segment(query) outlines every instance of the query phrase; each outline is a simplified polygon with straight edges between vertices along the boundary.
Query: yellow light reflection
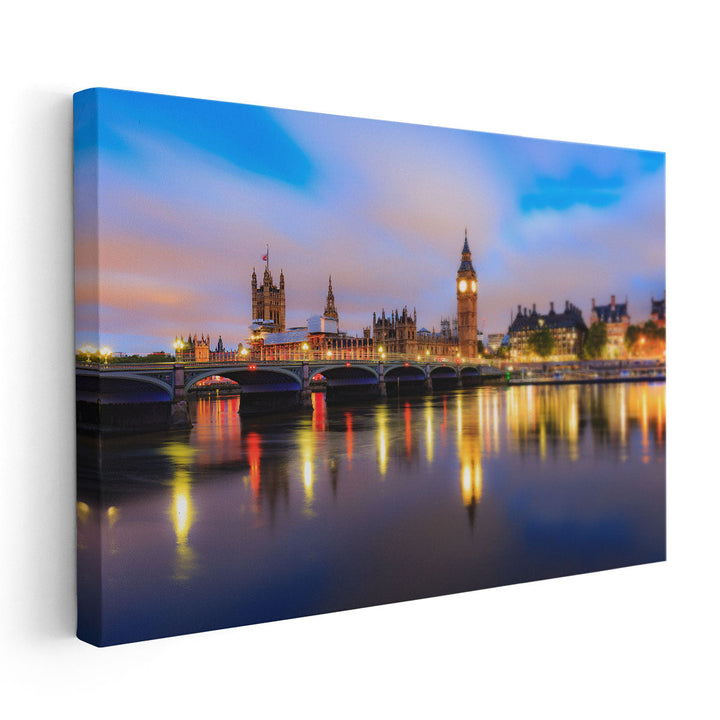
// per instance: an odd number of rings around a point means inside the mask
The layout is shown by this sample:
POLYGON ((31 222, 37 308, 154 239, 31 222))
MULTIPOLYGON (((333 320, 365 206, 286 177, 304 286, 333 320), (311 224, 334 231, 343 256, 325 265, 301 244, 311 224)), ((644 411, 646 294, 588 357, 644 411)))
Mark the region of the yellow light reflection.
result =
POLYGON ((461 492, 463 503, 466 507, 479 504, 482 494, 482 468, 479 461, 474 463, 468 463, 462 466, 461 471, 461 492))
POLYGON ((380 471, 382 475, 385 475, 387 468, 387 446, 385 432, 383 428, 379 429, 379 459, 380 471))
POLYGON ((647 388, 643 387, 641 402, 641 417, 642 439, 642 443, 644 454, 643 461, 647 461, 649 445, 649 424, 648 417, 647 394, 647 388))
POLYGON ((89 505, 84 502, 80 501, 77 504, 77 518, 79 522, 85 523, 88 519, 90 515, 90 509, 89 505))
POLYGON ((172 497, 168 510, 176 538, 176 553, 174 579, 178 581, 187 581, 193 575, 197 568, 197 561, 195 553, 189 544, 189 534, 194 518, 194 509, 191 491, 192 477, 190 471, 190 466, 194 461, 196 453, 190 446, 177 442, 173 442, 163 446, 163 453, 173 462, 175 470, 172 482, 172 497))
POLYGON ((173 494, 169 510, 176 537, 176 555, 174 579, 180 581, 185 581, 189 579, 197 568, 196 555, 188 543, 190 529, 194 518, 194 512, 190 488, 191 483, 189 472, 177 469, 173 483, 173 494))
POLYGON ((313 516, 314 488, 313 489, 314 480, 313 459, 315 451, 315 443, 314 430, 309 428, 304 430, 300 433, 299 440, 300 451, 301 455, 300 462, 302 470, 302 475, 304 499, 304 515, 313 516))
MULTIPOLYGON (((76 505, 77 519, 77 543, 78 549, 86 549, 88 545, 86 534, 86 532, 90 529, 85 527, 91 515, 91 510, 88 504, 79 500, 76 505)), ((90 536, 94 542, 93 533, 90 536)))
POLYGON ((627 445, 627 424, 628 420, 627 415, 627 406, 626 389, 624 385, 620 383, 620 421, 619 419, 620 427, 619 429, 620 433, 620 443, 623 450, 627 445))
POLYGON ((386 430, 387 418, 387 409, 383 407, 378 407, 377 417, 378 429, 378 463, 381 476, 385 476, 387 469, 387 434, 386 430))
POLYGON ((457 398, 457 428, 458 436, 462 435, 463 428, 462 401, 462 396, 458 395, 457 398))
POLYGON ((662 443, 663 439, 665 420, 665 401, 664 388, 662 393, 658 395, 657 402, 657 439, 658 443, 662 443))
POLYGON ((311 511, 313 500, 313 470, 311 460, 306 460, 304 464, 304 481, 305 503, 306 511, 311 511))
POLYGON ((461 397, 458 397, 458 433, 457 437, 458 449, 458 457, 460 464, 460 483, 461 499, 468 512, 468 517, 472 528, 474 521, 475 509, 481 498, 482 492, 482 445, 481 430, 483 426, 482 419, 482 401, 479 397, 479 405, 477 413, 471 405, 463 413, 461 397))
POLYGON ((499 422, 499 398, 497 392, 493 398, 493 451, 495 455, 499 455, 500 447, 499 422))
POLYGON ((429 403, 425 407, 426 423, 426 457, 428 464, 432 464, 434 456, 434 447, 433 442, 434 438, 433 434, 432 417, 433 413, 431 404, 429 403))
POLYGON ((569 457, 571 461, 576 461, 579 456, 579 427, 578 404, 578 394, 577 387, 571 386, 569 389, 569 407, 567 425, 567 433, 569 445, 569 457))

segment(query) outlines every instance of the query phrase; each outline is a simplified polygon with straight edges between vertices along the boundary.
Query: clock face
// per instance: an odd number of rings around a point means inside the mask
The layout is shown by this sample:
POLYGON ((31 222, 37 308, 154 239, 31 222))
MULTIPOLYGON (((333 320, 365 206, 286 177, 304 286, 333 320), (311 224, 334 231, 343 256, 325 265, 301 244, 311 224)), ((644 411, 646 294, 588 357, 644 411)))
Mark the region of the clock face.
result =
POLYGON ((458 287, 459 287, 460 292, 465 292, 467 288, 467 283, 465 279, 461 280, 458 287))
POLYGON ((476 292, 477 288, 477 285, 475 280, 473 280, 471 284, 472 291, 475 292, 476 292))

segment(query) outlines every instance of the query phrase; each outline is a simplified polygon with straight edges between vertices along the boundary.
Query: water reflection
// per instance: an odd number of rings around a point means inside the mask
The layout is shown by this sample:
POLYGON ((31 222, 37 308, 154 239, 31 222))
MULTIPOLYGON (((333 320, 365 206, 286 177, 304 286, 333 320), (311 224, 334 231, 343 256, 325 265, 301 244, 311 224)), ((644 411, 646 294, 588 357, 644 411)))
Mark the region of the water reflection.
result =
MULTIPOLYGON (((517 386, 506 389, 484 388, 445 395, 395 401, 357 408, 328 409, 323 394, 313 394, 313 415, 293 423, 280 441, 284 457, 294 445, 297 459, 279 464, 273 461, 262 467, 263 445, 272 439, 273 423, 244 428, 237 414, 236 399, 198 402, 197 422, 201 433, 205 423, 212 428, 214 442, 192 449, 195 464, 214 464, 219 456, 234 462, 244 459, 256 513, 260 513, 266 499, 273 521, 278 496, 292 502, 289 474, 298 477, 304 515, 315 517, 317 480, 327 477, 335 497, 343 473, 353 473, 355 457, 364 476, 368 476, 366 433, 374 433, 374 471, 380 481, 388 475, 391 456, 398 467, 394 471, 411 475, 435 464, 438 447, 445 458, 447 438, 453 436, 459 471, 460 498, 472 522, 483 491, 483 458, 501 457, 513 452, 520 457, 535 457, 541 462, 562 458, 574 464, 595 446, 607 446, 621 461, 627 461, 633 450, 629 443, 632 427, 640 427, 641 461, 649 463, 657 449, 664 449, 665 419, 664 385, 621 384, 604 386, 517 386)), ((184 484, 182 451, 175 447, 176 486, 184 492, 174 503, 190 502, 189 487, 184 484)))
POLYGON ((385 475, 387 471, 387 463, 388 445, 387 434, 388 408, 383 405, 379 405, 376 412, 377 432, 378 462, 378 468, 381 476, 385 475))
POLYGON ((202 398, 192 405, 194 429, 161 437, 109 438, 104 446, 107 468, 103 507, 89 496, 77 502, 79 553, 98 552, 92 533, 99 521, 105 534, 100 550, 108 555, 108 581, 126 594, 107 617, 124 618, 131 632, 140 632, 139 604, 130 601, 144 587, 148 635, 157 617, 177 617, 179 631, 186 631, 210 604, 220 626, 509 583, 650 561, 664 557, 664 494, 665 386, 648 384, 479 388, 357 406, 327 407, 323 394, 313 394, 313 412, 278 418, 240 418, 237 397, 202 398), (197 602, 181 608, 179 598, 194 598, 197 602))
POLYGON ((196 453, 193 448, 178 442, 170 442, 163 447, 162 452, 172 461, 174 472, 172 480, 172 498, 167 512, 170 517, 175 534, 176 556, 173 578, 178 581, 186 581, 190 579, 197 568, 197 557, 189 543, 189 533, 194 520, 194 509, 191 488, 193 475, 192 466, 196 453))
POLYGON ((541 463, 561 457, 574 464, 593 447, 609 447, 616 458, 626 461, 640 449, 642 463, 650 462, 665 445, 665 385, 622 384, 613 385, 515 386, 506 389, 485 388, 416 399, 402 399, 360 408, 328 408, 323 394, 313 394, 313 414, 289 425, 289 434, 280 439, 283 457, 293 445, 297 450, 297 459, 279 464, 273 461, 262 466, 263 444, 273 441, 274 423, 243 425, 238 414, 239 398, 204 398, 197 402, 196 415, 197 435, 191 448, 171 444, 164 449, 175 465, 173 511, 179 551, 190 557, 187 539, 193 515, 189 461, 199 468, 237 464, 247 468, 244 479, 251 489, 255 514, 261 513, 264 505, 269 509, 270 521, 274 521, 278 497, 282 497, 286 505, 293 500, 289 476, 297 476, 303 512, 308 518, 317 515, 317 480, 327 477, 335 497, 342 475, 354 471, 354 459, 358 460, 362 474, 368 476, 366 432, 374 433, 375 458, 374 471, 380 481, 388 475, 391 455, 398 468, 392 472, 417 473, 436 464, 438 449, 445 458, 448 438, 454 436, 460 481, 460 498, 472 521, 483 491, 483 459, 515 453, 520 457, 536 457, 541 463), (640 428, 640 446, 632 449, 630 441, 633 426, 640 428))
POLYGON ((434 410, 431 400, 428 398, 425 403, 425 412, 426 434, 425 440, 426 454, 426 460, 428 465, 432 465, 433 460, 434 434, 433 424, 434 410))
POLYGON ((546 459, 549 452, 555 455, 562 453, 571 461, 578 460, 586 429, 590 429, 593 443, 610 447, 622 459, 627 459, 629 450, 628 441, 630 429, 639 425, 642 432, 642 447, 647 451, 650 446, 650 423, 654 423, 657 430, 653 439, 656 448, 664 447, 665 436, 665 412, 664 385, 632 384, 619 383, 612 385, 584 385, 568 386, 561 392, 551 386, 535 386, 513 387, 507 391, 506 434, 508 445, 515 448, 521 455, 536 454, 542 459, 546 459))
POLYGON ((464 413, 462 398, 458 398, 458 414, 457 451, 460 468, 460 485, 462 502, 467 510, 471 528, 474 523, 476 507, 480 501, 482 494, 482 480, 481 435, 480 429, 482 425, 483 413, 482 395, 479 394, 477 411, 469 402, 465 407, 464 413))
POLYGON ((352 468, 353 442, 353 417, 351 412, 345 412, 346 430, 345 429, 346 439, 346 451, 348 462, 348 466, 352 468))

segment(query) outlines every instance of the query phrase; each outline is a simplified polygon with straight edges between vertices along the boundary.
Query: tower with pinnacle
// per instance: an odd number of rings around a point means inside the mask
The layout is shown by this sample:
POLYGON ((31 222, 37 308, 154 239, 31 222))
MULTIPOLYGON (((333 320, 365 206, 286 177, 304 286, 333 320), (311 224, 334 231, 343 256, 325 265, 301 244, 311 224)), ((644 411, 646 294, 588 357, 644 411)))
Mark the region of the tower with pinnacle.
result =
POLYGON ((461 256, 461 262, 457 274, 456 282, 457 300, 458 338, 460 356, 467 359, 476 358, 478 354, 477 345, 477 277, 471 259, 471 253, 469 248, 466 227, 464 244, 461 256))
POLYGON ((279 286, 274 285, 269 266, 269 248, 268 253, 265 257, 266 263, 263 278, 263 284, 258 288, 256 271, 254 267, 251 279, 252 322, 262 321, 263 325, 275 332, 285 332, 285 312, 286 308, 285 297, 285 283, 282 268, 279 279, 279 286))
POLYGON ((329 281, 327 297, 325 309, 323 314, 325 318, 326 317, 334 319, 337 321, 339 320, 337 310, 335 305, 334 296, 332 288, 332 280, 330 275, 329 281))

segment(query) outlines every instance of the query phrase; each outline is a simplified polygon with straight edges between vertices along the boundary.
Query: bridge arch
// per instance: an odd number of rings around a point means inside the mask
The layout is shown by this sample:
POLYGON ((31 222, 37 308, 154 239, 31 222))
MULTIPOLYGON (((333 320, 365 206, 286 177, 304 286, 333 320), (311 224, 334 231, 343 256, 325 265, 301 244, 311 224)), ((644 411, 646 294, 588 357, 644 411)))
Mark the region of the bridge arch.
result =
POLYGON ((463 377, 480 377, 482 374, 481 370, 479 367, 472 365, 468 365, 460 367, 460 375, 463 377))
POLYGON ((457 366, 447 363, 442 363, 444 364, 434 366, 430 371, 430 378, 442 378, 459 377, 459 369, 457 366))
MULTIPOLYGON (((99 393, 102 389, 101 395, 106 397, 116 393, 121 396, 127 392, 127 382, 148 385, 162 390, 167 396, 168 401, 173 399, 173 387, 168 383, 158 378, 140 373, 124 372, 114 372, 110 374, 100 373, 90 370, 76 369, 76 375, 80 378, 85 378, 89 379, 87 390, 93 383, 99 393)), ((83 390, 83 383, 81 382, 78 389, 83 390)))
POLYGON ((276 386, 272 389, 281 389, 291 391, 301 391, 301 380, 296 374, 289 370, 280 367, 257 365, 253 370, 248 367, 231 368, 223 367, 206 369, 185 381, 185 391, 189 390, 202 380, 214 375, 224 377, 237 382, 242 392, 259 391, 268 386, 276 386), (273 380, 280 380, 280 382, 273 382, 273 380))
POLYGON ((327 378, 329 373, 331 379, 333 371, 340 371, 339 375, 348 375, 347 371, 360 370, 372 376, 377 382, 379 379, 379 373, 370 366, 354 364, 348 365, 344 363, 342 364, 338 364, 326 365, 318 368, 312 367, 310 369, 311 376, 318 374, 322 375, 327 378))
POLYGON ((386 368, 384 373, 386 381, 390 377, 398 376, 402 377, 404 376, 423 380, 427 379, 425 367, 416 363, 394 363, 386 368))

